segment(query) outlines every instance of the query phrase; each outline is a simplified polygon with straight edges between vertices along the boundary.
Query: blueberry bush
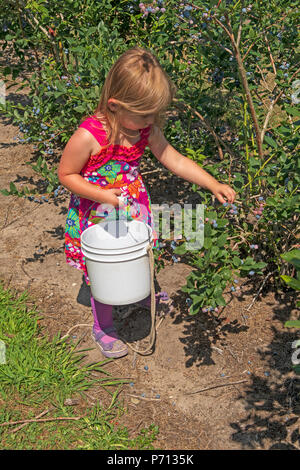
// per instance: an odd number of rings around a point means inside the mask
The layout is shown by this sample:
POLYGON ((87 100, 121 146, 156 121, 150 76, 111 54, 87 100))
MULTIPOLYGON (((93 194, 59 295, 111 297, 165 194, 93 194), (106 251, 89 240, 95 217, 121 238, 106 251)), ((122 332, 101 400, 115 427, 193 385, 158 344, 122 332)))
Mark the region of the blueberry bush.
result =
POLYGON ((190 314, 202 312, 219 312, 225 304, 224 291, 229 289, 233 296, 239 290, 241 281, 248 280, 278 289, 291 288, 285 282, 287 278, 296 279, 296 267, 291 263, 286 263, 281 255, 292 251, 299 252, 299 116, 299 51, 297 21, 299 14, 298 1, 271 0, 267 2, 235 0, 188 1, 160 0, 146 1, 80 0, 59 2, 52 0, 8 1, 0 12, 0 37, 2 48, 11 51, 16 60, 13 65, 1 66, 7 81, 7 92, 14 81, 29 88, 28 104, 24 105, 7 99, 3 111, 19 128, 18 142, 34 144, 36 163, 29 163, 45 180, 44 194, 19 188, 12 181, 9 189, 3 188, 1 193, 31 198, 34 202, 57 197, 61 190, 58 184, 56 168, 62 149, 83 116, 96 108, 104 79, 110 67, 121 53, 137 44, 154 52, 179 90, 169 112, 164 134, 176 149, 197 162, 220 181, 232 185, 237 193, 236 203, 222 205, 207 191, 192 184, 192 190, 200 203, 205 204, 205 216, 198 228, 204 231, 204 247, 194 252, 186 250, 186 238, 161 244, 162 251, 155 253, 157 266, 162 266, 162 258, 169 252, 174 263, 183 259, 195 268, 187 278, 184 290, 190 314))

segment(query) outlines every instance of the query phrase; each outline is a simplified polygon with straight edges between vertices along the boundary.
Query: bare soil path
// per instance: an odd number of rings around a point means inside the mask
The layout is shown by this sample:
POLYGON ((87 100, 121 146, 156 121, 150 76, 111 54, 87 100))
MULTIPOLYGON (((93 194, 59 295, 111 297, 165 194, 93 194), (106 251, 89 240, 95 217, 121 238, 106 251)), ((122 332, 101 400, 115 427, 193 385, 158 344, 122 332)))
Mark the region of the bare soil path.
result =
MULTIPOLYGON (((130 351, 127 357, 109 363, 105 367, 114 377, 128 377, 133 384, 124 386, 119 398, 123 400, 127 411, 119 420, 133 435, 142 427, 155 422, 161 430, 154 445, 158 449, 269 449, 274 448, 299 449, 299 380, 291 370, 292 342, 299 336, 298 331, 284 328, 286 319, 297 319, 294 292, 287 292, 278 298, 271 292, 263 292, 247 313, 246 309, 261 285, 245 282, 239 294, 226 292, 225 297, 228 303, 218 318, 207 314, 202 314, 192 317, 188 315, 184 294, 180 291, 191 268, 182 262, 175 264, 168 260, 165 267, 157 275, 158 288, 168 293, 175 309, 165 317, 159 329, 155 351, 151 356, 139 356, 130 351)), ((50 197, 48 202, 39 203, 23 198, 0 195, 0 225, 1 243, 0 278, 6 287, 12 287, 20 291, 27 289, 43 315, 42 324, 50 337, 60 331, 63 335, 76 323, 92 323, 88 289, 83 282, 81 273, 65 263, 64 246, 64 228, 69 195, 63 194, 55 200, 50 197)), ((0 189, 8 188, 11 180, 19 187, 38 184, 39 179, 26 162, 36 159, 32 145, 22 145, 15 142, 18 129, 3 116, 0 123, 0 143, 1 165, 0 189)), ((195 200, 189 184, 171 175, 163 168, 154 173, 147 173, 155 169, 152 159, 145 159, 141 168, 153 203, 190 201, 195 200)), ((141 308, 121 322, 116 316, 116 324, 123 336, 130 342, 141 340, 141 348, 148 343, 145 339, 150 331, 150 314, 141 308)), ((102 359, 100 351, 94 347, 89 328, 80 328, 73 332, 70 341, 81 339, 79 349, 94 348, 86 353, 85 362, 96 362, 102 359)), ((90 392, 91 403, 98 398, 104 404, 107 394, 101 389, 90 392)))

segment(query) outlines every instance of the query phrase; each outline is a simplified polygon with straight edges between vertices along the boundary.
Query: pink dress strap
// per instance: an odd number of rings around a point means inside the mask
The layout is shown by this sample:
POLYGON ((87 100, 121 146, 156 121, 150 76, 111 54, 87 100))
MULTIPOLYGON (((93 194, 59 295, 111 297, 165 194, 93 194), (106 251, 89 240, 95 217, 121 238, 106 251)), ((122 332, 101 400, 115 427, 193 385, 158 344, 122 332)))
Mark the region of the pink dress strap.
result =
POLYGON ((89 117, 83 121, 79 126, 79 128, 81 127, 87 129, 96 139, 100 145, 104 145, 106 142, 106 133, 100 121, 95 118, 96 117, 89 117))

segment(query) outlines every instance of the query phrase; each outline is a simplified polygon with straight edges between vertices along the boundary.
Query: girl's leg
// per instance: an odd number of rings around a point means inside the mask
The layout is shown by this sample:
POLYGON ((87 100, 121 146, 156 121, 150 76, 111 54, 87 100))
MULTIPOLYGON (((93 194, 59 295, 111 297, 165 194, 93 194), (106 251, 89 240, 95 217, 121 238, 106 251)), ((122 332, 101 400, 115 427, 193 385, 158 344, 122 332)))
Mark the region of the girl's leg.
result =
POLYGON ((113 324, 113 319, 112 315, 113 307, 110 305, 104 304, 95 300, 91 295, 91 303, 94 320, 94 323, 92 336, 95 341, 100 348, 103 354, 107 357, 122 357, 128 353, 128 349, 126 345, 118 338, 117 333, 113 324))

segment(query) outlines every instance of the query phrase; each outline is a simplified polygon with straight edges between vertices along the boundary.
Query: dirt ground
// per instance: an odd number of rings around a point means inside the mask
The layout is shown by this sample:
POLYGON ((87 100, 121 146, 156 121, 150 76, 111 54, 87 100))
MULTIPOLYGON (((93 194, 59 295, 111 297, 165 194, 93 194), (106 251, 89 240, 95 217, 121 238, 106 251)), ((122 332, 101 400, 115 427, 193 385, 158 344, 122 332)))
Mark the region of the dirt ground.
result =
MULTIPOLYGON (((248 309, 263 280, 240 281, 241 293, 225 292, 226 306, 218 317, 203 313, 192 317, 187 313, 186 296, 180 289, 192 268, 182 262, 174 264, 169 255, 164 268, 156 275, 156 291, 167 291, 175 310, 166 314, 158 329, 155 350, 151 356, 140 356, 130 350, 128 356, 108 363, 104 367, 115 377, 128 378, 131 383, 123 386, 119 397, 127 410, 117 421, 127 426, 133 437, 141 427, 156 423, 160 431, 154 446, 158 449, 199 449, 203 450, 256 449, 299 449, 300 379, 291 371, 292 342, 300 336, 298 330, 284 328, 284 321, 298 317, 295 305, 295 292, 287 291, 280 295, 264 289, 252 306, 248 309)), ((56 199, 49 197, 47 202, 40 203, 23 198, 0 195, 0 222, 1 244, 0 277, 6 287, 12 287, 20 291, 27 289, 42 315, 41 322, 50 338, 59 331, 64 334, 77 323, 92 323, 88 289, 83 282, 81 272, 65 264, 64 245, 64 229, 69 193, 64 193, 56 199)), ((0 124, 1 166, 0 189, 8 188, 11 180, 18 186, 39 187, 39 178, 26 163, 37 159, 31 144, 20 145, 14 139, 19 130, 3 115, 0 124)), ((153 203, 195 202, 195 195, 191 190, 191 185, 170 174, 159 163, 156 167, 149 157, 140 166, 153 203)), ((150 328, 150 313, 140 308, 123 321, 119 319, 115 308, 115 319, 118 330, 131 344, 140 339, 140 347, 146 346, 150 328)), ((80 341, 78 349, 93 348, 86 352, 85 362, 97 362, 104 359, 90 337, 90 328, 82 327, 72 331, 70 341, 80 341)), ((98 400, 104 405, 109 395, 102 389, 93 389, 89 395, 90 404, 98 400)), ((12 88, 6 99, 16 97, 12 88)), ((19 93, 17 99, 27 99, 19 93)), ((163 313, 158 312, 158 321, 163 313)))

